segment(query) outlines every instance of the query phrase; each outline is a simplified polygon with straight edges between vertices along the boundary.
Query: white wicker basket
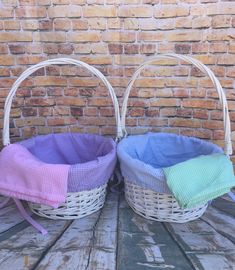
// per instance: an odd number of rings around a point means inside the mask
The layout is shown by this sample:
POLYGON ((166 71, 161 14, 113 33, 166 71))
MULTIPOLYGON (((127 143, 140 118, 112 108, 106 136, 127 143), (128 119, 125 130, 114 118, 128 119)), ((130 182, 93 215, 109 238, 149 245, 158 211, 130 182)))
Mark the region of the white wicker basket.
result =
MULTIPOLYGON (((125 183, 125 196, 128 203, 133 210, 140 215, 148 219, 166 222, 175 222, 182 223, 199 218, 205 211, 208 205, 206 204, 190 209, 181 209, 174 197, 170 194, 164 194, 143 188, 139 185, 133 184, 130 179, 124 179, 125 183)), ((163 58, 183 60, 194 65, 204 73, 208 75, 212 82, 218 93, 221 104, 222 104, 225 136, 224 150, 227 155, 232 155, 231 132, 230 121, 226 97, 222 88, 218 80, 210 69, 197 60, 184 55, 170 54, 166 54, 164 55, 160 55, 143 63, 136 71, 130 81, 124 95, 124 98, 122 107, 121 122, 123 134, 127 135, 125 124, 125 120, 127 108, 128 98, 133 85, 140 72, 148 65, 152 64, 158 60, 163 58)))
POLYGON ((31 211, 36 214, 40 216, 52 219, 74 219, 81 218, 95 212, 101 208, 102 208, 105 202, 106 192, 106 186, 108 185, 104 185, 97 188, 91 190, 79 192, 69 193, 67 195, 65 203, 62 203, 59 207, 55 209, 51 207, 44 205, 33 203, 28 203, 31 211))
MULTIPOLYGON (((80 218, 93 213, 99 210, 104 205, 106 193, 106 185, 104 185, 88 191, 84 191, 71 193, 67 193, 66 202, 62 204, 59 208, 55 209, 47 206, 34 203, 29 203, 30 209, 36 214, 45 217, 53 219, 73 219, 80 218)), ((29 68, 22 73, 20 77, 16 80, 11 89, 5 101, 4 113, 3 142, 4 146, 10 144, 9 124, 10 114, 13 99, 17 90, 20 85, 26 78, 39 69, 45 67, 52 65, 63 65, 72 64, 79 67, 82 67, 88 70, 93 74, 100 78, 108 90, 112 100, 114 106, 117 129, 117 138, 121 138, 122 132, 120 122, 120 116, 118 103, 117 98, 113 89, 109 82, 101 72, 95 68, 83 62, 74 59, 66 58, 58 58, 44 61, 29 68)))

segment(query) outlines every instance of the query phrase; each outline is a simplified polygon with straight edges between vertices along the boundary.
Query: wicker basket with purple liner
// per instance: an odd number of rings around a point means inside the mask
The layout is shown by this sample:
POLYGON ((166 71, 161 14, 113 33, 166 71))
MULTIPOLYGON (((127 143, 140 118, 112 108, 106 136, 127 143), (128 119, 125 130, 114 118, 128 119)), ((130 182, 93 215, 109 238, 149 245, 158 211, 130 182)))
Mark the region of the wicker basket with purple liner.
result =
MULTIPOLYGON (((113 139, 102 136, 90 134, 66 133, 58 134, 40 135, 19 143, 24 146, 35 156, 44 162, 55 164, 71 164, 68 179, 68 191, 65 202, 55 209, 51 207, 44 205, 29 202, 29 207, 35 214, 52 219, 73 219, 82 217, 93 213, 101 208, 104 204, 105 200, 107 183, 113 172, 116 162, 116 144, 113 139)), ((13 85, 6 99, 4 110, 3 142, 4 146, 10 144, 9 123, 12 102, 19 86, 26 78, 39 69, 52 65, 66 65, 71 64, 85 69, 89 71, 100 79, 106 87, 111 97, 114 106, 117 128, 117 137, 121 136, 119 108, 116 96, 112 87, 103 74, 95 68, 81 61, 68 58, 59 58, 44 61, 29 68, 23 72, 13 85)))

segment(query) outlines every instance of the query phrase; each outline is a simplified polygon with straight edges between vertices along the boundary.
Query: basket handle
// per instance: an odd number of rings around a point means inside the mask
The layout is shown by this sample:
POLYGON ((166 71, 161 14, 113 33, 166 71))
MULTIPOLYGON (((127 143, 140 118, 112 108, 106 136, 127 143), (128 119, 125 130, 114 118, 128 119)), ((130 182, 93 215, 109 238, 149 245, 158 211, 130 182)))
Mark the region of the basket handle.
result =
POLYGON ((103 74, 97 69, 81 61, 69 58, 59 58, 55 59, 52 59, 41 62, 29 68, 23 72, 20 76, 14 83, 6 99, 4 108, 4 112, 3 135, 3 146, 10 144, 9 122, 10 118, 10 114, 12 103, 13 98, 17 90, 20 85, 26 78, 39 69, 45 67, 52 65, 59 65, 72 64, 77 66, 82 67, 88 70, 93 74, 100 78, 108 90, 112 100, 114 106, 115 114, 117 129, 117 139, 122 137, 122 132, 120 122, 120 117, 119 106, 118 101, 113 88, 103 74))
POLYGON ((135 81, 139 75, 142 70, 148 65, 153 63, 157 60, 164 58, 176 59, 184 61, 190 63, 195 66, 201 71, 205 74, 208 75, 212 82, 218 93, 219 97, 223 110, 223 116, 225 136, 224 140, 225 144, 224 150, 227 156, 232 154, 231 131, 230 116, 229 118, 228 107, 226 97, 221 85, 219 81, 211 70, 199 61, 191 57, 183 55, 173 54, 163 54, 146 61, 141 64, 135 72, 128 84, 126 91, 125 90, 121 114, 121 123, 123 135, 127 136, 127 133, 125 125, 125 121, 127 109, 127 105, 130 92, 135 81))

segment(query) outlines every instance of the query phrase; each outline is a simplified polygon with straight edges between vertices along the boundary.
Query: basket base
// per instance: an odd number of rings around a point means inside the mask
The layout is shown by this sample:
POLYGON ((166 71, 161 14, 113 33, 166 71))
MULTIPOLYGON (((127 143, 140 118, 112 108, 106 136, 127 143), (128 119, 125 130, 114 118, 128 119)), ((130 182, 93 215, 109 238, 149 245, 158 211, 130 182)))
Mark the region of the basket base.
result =
POLYGON ((178 203, 172 195, 168 194, 158 193, 149 189, 145 189, 137 185, 136 185, 125 179, 125 197, 129 205, 133 210, 135 212, 144 218, 156 221, 164 222, 168 222, 183 223, 194 220, 202 216, 206 209, 209 204, 204 204, 194 208, 188 209, 182 209, 178 203))
POLYGON ((28 204, 31 211, 37 215, 43 217, 51 219, 58 219, 69 220, 82 218, 95 212, 102 208, 105 202, 107 184, 104 185, 97 188, 87 191, 68 193, 66 199, 65 203, 63 203, 56 209, 48 206, 29 202, 28 204))

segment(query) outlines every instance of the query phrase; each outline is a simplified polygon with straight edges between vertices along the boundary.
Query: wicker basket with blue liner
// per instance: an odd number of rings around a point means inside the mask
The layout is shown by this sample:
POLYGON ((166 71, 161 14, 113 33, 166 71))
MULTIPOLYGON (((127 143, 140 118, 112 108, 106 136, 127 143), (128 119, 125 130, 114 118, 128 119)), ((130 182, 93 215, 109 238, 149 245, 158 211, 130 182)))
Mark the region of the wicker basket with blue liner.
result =
MULTIPOLYGON (((210 69, 199 61, 190 57, 184 55, 170 54, 165 54, 149 60, 142 64, 136 71, 131 79, 125 92, 122 109, 121 122, 123 133, 127 137, 120 141, 117 151, 125 186, 125 196, 128 203, 135 212, 146 218, 159 221, 183 223, 200 217, 206 210, 208 203, 204 203, 190 208, 182 208, 168 188, 163 168, 171 166, 202 155, 209 155, 223 153, 222 149, 216 145, 196 138, 164 133, 150 133, 141 135, 127 136, 125 122, 128 99, 130 92, 135 81, 143 69, 160 59, 178 59, 194 65, 205 74, 208 75, 217 91, 222 106, 223 114, 225 136, 224 145, 224 152, 227 156, 232 154, 232 147, 230 134, 231 130, 226 97, 218 80, 210 69)), ((190 182, 190 175, 188 175, 189 180, 190 182)))
MULTIPOLYGON (((32 154, 35 159, 27 163, 32 172, 31 164, 38 162, 45 168, 48 163, 51 166, 69 166, 67 193, 66 200, 56 208, 46 205, 33 202, 29 202, 29 206, 32 211, 38 215, 49 218, 56 219, 73 219, 82 217, 90 214, 98 210, 104 205, 106 192, 107 183, 113 172, 116 162, 116 143, 112 138, 91 134, 67 133, 62 134, 52 134, 37 136, 19 143, 20 147, 24 147, 32 154)), ((121 135, 120 124, 119 107, 115 93, 112 87, 103 74, 95 68, 81 61, 68 58, 60 58, 44 61, 29 68, 23 72, 13 85, 6 99, 4 111, 4 116, 3 139, 4 149, 9 149, 10 143, 9 125, 10 113, 13 99, 20 85, 26 78, 39 69, 53 65, 66 65, 71 64, 86 69, 101 80, 109 92, 111 98, 114 106, 117 128, 117 138, 121 135)), ((20 170, 22 171, 24 161, 23 159, 20 170)), ((5 194, 12 194, 11 190, 7 193, 5 194)), ((40 186, 41 190, 44 187, 40 186)))

